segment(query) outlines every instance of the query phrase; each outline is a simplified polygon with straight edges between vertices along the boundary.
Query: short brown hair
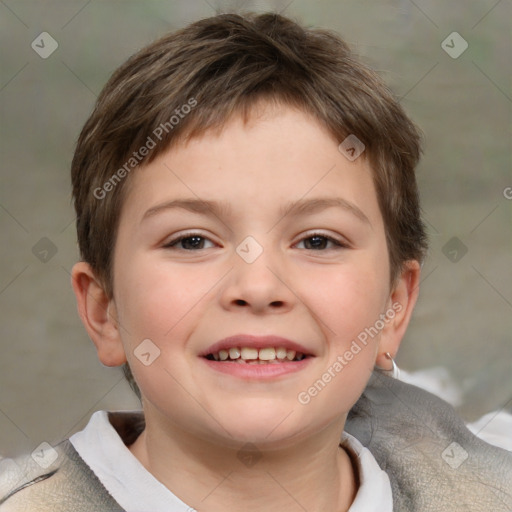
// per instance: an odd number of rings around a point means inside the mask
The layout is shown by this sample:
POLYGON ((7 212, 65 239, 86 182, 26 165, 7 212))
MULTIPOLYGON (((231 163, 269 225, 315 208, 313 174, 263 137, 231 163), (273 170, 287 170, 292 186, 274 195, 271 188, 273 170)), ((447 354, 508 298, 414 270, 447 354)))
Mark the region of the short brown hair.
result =
POLYGON ((102 282, 109 297, 113 296, 112 261, 118 223, 132 168, 150 162, 176 142, 187 140, 208 130, 221 128, 235 113, 247 120, 254 105, 261 100, 292 106, 312 115, 340 142, 354 134, 365 146, 365 154, 371 165, 379 204, 385 225, 392 281, 396 278, 407 260, 423 260, 427 246, 424 226, 421 220, 415 169, 421 153, 419 132, 379 76, 355 56, 337 34, 327 30, 306 28, 286 17, 274 13, 223 14, 198 21, 178 31, 165 36, 135 54, 114 73, 100 94, 95 107, 79 137, 71 168, 79 248, 83 260, 89 263, 102 282), (141 155, 143 146, 150 149, 141 155))

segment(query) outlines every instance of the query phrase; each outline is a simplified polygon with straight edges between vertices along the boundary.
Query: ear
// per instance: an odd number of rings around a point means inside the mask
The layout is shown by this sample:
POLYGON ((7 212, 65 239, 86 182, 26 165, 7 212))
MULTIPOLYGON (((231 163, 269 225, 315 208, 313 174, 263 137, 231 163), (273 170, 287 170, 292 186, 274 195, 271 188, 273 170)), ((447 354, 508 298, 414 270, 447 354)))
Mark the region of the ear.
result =
POLYGON ((388 308, 386 313, 387 321, 381 333, 376 364, 379 368, 389 369, 390 365, 390 361, 385 354, 389 353, 394 360, 397 353, 402 339, 408 326, 415 305, 418 298, 421 268, 419 262, 415 260, 410 260, 405 263, 401 274, 391 291, 388 303, 388 308))
POLYGON ((72 286, 77 300, 78 312, 83 323, 89 335, 96 347, 100 361, 107 366, 119 366, 126 362, 126 358, 121 339, 114 300, 108 298, 102 285, 89 264, 84 262, 79 262, 72 267, 72 286))

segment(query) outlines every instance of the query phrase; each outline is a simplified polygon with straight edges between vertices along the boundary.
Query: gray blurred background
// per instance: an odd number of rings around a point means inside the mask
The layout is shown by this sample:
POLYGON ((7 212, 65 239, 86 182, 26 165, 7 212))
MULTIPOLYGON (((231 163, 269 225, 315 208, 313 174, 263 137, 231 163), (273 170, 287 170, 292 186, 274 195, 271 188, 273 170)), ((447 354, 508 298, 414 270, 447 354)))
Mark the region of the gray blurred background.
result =
POLYGON ((140 406, 118 370, 102 367, 78 317, 69 272, 78 255, 71 202, 69 169, 75 141, 102 87, 112 73, 126 58, 155 38, 195 20, 228 10, 276 10, 307 24, 336 30, 372 65, 380 71, 426 136, 426 154, 417 173, 432 247, 424 268, 419 303, 397 360, 408 372, 443 367, 460 394, 457 408, 467 422, 488 412, 512 409, 512 300, 511 45, 512 4, 510 0, 450 1, 395 0, 220 2, 212 0, 168 1, 44 1, 0 0, 0 157, 0 218, 1 234, 0 279, 1 350, 0 363, 0 453, 7 456, 34 449, 42 440, 54 443, 83 427, 94 410, 134 408, 140 406), (45 59, 30 46, 34 40, 40 54, 51 50, 50 40, 36 37, 47 31, 59 47, 45 59))

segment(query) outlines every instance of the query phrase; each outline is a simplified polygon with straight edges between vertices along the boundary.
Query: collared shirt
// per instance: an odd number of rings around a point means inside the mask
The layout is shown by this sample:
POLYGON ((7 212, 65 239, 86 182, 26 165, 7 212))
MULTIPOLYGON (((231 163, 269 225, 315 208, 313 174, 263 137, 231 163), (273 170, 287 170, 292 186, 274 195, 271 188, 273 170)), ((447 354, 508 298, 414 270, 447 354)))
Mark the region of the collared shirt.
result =
MULTIPOLYGON (((73 435, 70 440, 75 449, 112 496, 126 512, 193 512, 194 509, 182 501, 150 473, 144 467, 131 452, 110 422, 106 411, 99 411, 93 414, 85 429, 73 435)), ((341 443, 350 454, 355 462, 360 486, 349 512, 392 512, 393 505, 390 481, 386 473, 382 471, 370 451, 361 445, 360 441, 344 431, 341 443)))

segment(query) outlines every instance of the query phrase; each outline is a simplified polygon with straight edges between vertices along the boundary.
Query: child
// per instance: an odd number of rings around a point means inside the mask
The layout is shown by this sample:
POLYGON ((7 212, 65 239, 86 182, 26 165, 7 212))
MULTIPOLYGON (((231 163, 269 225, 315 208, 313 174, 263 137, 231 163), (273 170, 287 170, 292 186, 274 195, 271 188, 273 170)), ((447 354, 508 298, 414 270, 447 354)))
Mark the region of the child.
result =
POLYGON ((0 512, 22 510, 151 512, 304 510, 342 512, 511 510, 512 455, 473 436, 447 403, 389 375, 416 301, 426 242, 414 172, 420 153, 419 133, 377 75, 357 60, 338 37, 327 31, 306 29, 277 14, 239 16, 230 13, 199 21, 150 45, 128 60, 107 83, 79 138, 71 169, 81 261, 73 267, 72 280, 81 318, 105 366, 123 366, 142 402, 143 412, 95 412, 86 428, 52 449, 53 459, 44 469, 30 457, 2 462, 0 512))

